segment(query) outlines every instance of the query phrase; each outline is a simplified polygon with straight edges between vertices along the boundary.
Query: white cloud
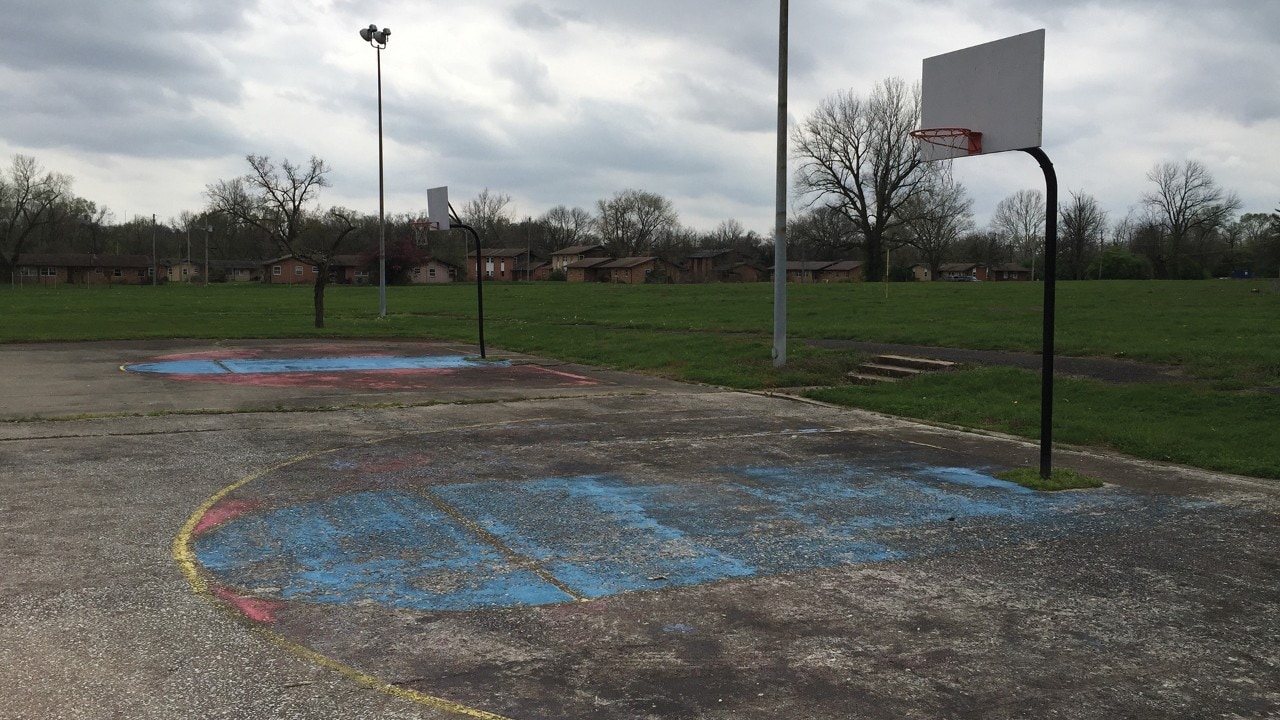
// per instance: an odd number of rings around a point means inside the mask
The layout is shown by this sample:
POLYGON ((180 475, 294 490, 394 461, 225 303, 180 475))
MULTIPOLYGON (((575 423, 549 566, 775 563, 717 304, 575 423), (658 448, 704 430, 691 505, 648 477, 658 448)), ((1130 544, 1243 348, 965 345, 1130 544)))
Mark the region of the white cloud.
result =
MULTIPOLYGON (((655 0, 649 3, 393 0, 374 7, 348 0, 237 0, 207 5, 138 0, 106 4, 89 0, 58 0, 44 5, 9 3, 0 39, 0 151, 33 154, 47 167, 74 175, 78 193, 123 213, 171 215, 202 206, 205 184, 243 172, 247 152, 301 160, 317 154, 335 168, 323 201, 377 211, 376 54, 355 32, 372 21, 393 31, 382 60, 388 210, 418 210, 427 187, 448 183, 457 199, 487 188, 513 195, 522 214, 535 215, 556 204, 587 207, 629 186, 670 196, 686 222, 706 230, 730 216, 763 233, 772 226, 778 4, 772 0, 655 0), (58 27, 58 43, 28 29, 58 27)), ((1151 165, 1166 160, 1199 159, 1253 211, 1270 211, 1280 200, 1274 168, 1280 166, 1280 81, 1265 63, 1279 54, 1280 5, 1251 2, 1024 0, 820 2, 791 6, 791 115, 801 119, 826 95, 846 87, 864 93, 885 76, 919 77, 921 58, 1041 27, 1048 28, 1044 141, 1064 189, 1091 192, 1117 218, 1138 200, 1151 165)), ((955 166, 982 220, 1009 192, 1043 183, 1033 160, 1015 154, 963 160, 955 166)))

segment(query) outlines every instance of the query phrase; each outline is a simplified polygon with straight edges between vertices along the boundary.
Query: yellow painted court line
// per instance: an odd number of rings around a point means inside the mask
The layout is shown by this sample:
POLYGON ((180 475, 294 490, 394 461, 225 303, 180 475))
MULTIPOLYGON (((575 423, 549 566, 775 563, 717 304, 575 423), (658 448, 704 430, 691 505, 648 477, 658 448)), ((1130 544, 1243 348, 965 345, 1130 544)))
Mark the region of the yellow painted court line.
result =
MULTIPOLYGON (((462 705, 452 701, 394 685, 294 642, 260 624, 237 615, 245 620, 254 631, 278 646, 301 658, 339 673, 363 686, 441 711, 479 720, 511 720, 503 716, 462 705)), ((193 550, 194 531, 205 514, 230 493, 285 467, 348 448, 349 446, 319 451, 298 456, 248 476, 220 490, 203 503, 185 522, 172 544, 172 555, 193 590, 217 607, 227 607, 210 591, 208 580, 201 572, 193 550)), ((525 420, 500 422, 421 433, 408 433, 365 444, 375 444, 406 435, 425 435, 527 422, 541 422, 545 417, 525 420)))

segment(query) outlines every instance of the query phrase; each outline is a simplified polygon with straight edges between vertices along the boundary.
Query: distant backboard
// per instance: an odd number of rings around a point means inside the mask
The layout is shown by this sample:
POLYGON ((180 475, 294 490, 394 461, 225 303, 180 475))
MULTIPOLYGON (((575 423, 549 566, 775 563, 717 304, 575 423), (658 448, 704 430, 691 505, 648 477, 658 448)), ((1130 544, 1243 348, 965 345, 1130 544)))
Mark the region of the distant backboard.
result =
POLYGON ((981 134, 979 143, 967 143, 963 137, 949 145, 923 144, 924 158, 935 160, 1040 147, 1042 141, 1045 29, 1031 32, 925 59, 923 65, 921 119, 921 129, 962 128, 981 134))
POLYGON ((432 226, 431 230, 450 230, 448 188, 448 186, 428 189, 427 193, 428 205, 428 219, 432 226))

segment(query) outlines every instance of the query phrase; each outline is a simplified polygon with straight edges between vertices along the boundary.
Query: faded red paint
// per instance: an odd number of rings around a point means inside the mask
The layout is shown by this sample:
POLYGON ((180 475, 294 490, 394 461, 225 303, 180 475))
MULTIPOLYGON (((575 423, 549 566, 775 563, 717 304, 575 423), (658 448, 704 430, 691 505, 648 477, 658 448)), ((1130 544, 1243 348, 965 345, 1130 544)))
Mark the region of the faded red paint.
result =
POLYGON ((266 624, 273 623, 277 620, 276 612, 285 607, 285 603, 242 596, 224 587, 213 587, 212 592, 219 599, 233 607, 246 617, 255 622, 266 624))
POLYGON ((224 500, 208 510, 201 517, 192 533, 193 537, 198 537, 208 530, 221 525, 244 514, 262 507, 260 502, 244 500, 224 500))

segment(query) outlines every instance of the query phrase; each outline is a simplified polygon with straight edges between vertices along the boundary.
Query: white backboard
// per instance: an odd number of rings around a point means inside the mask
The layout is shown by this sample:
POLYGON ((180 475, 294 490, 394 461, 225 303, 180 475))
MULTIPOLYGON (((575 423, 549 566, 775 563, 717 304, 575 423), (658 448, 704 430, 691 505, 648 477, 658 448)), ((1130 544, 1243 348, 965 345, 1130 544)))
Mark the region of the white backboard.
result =
MULTIPOLYGON (((980 155, 1039 147, 1042 141, 1045 29, 1027 33, 928 58, 923 61, 921 116, 921 128, 965 128, 982 134, 980 155)), ((923 148, 926 159, 935 160, 971 155, 966 148, 953 149, 925 143, 923 148)))
POLYGON ((432 230, 450 230, 448 188, 448 186, 428 189, 427 193, 428 205, 428 220, 432 225, 432 230))

